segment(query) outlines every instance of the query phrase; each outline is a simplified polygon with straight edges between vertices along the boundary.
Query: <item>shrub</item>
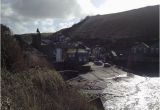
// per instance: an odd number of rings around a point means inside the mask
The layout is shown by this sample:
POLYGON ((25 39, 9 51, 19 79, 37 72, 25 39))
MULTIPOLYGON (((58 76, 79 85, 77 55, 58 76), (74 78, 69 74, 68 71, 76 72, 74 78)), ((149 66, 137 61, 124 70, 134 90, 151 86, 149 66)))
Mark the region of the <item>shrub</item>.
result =
POLYGON ((83 96, 78 92, 74 89, 68 88, 62 78, 53 70, 52 70, 45 68, 36 68, 34 69, 30 69, 27 71, 25 71, 13 74, 5 69, 2 69, 2 110, 8 108, 6 109, 17 110, 93 110, 96 108, 95 107, 87 103, 87 101, 84 96, 83 96))
POLYGON ((25 63, 23 56, 24 58, 23 52, 15 39, 13 38, 10 30, 7 26, 1 25, 1 50, 2 54, 1 57, 2 65, 0 66, 5 67, 9 70, 18 70, 16 71, 24 69, 26 65, 25 65, 24 61, 25 63))
MULTIPOLYGON (((45 67, 28 68, 26 64, 26 60, 30 60, 24 58, 24 54, 23 52, 24 50, 20 47, 18 43, 12 36, 11 32, 9 28, 3 25, 1 25, 1 29, 2 51, 2 69, 1 74, 2 78, 1 85, 2 90, 1 91, 2 95, 1 100, 2 98, 2 110, 96 110, 96 108, 88 103, 85 97, 76 90, 72 88, 68 88, 67 83, 66 85, 62 78, 54 69, 50 69, 45 67)), ((41 57, 38 57, 30 52, 30 53, 32 57, 34 56, 33 60, 31 62, 35 66, 39 64, 43 61, 41 57), (38 60, 34 61, 36 58, 38 60), (38 61, 41 60, 40 62, 38 61)), ((45 62, 46 66, 47 62, 45 62)))

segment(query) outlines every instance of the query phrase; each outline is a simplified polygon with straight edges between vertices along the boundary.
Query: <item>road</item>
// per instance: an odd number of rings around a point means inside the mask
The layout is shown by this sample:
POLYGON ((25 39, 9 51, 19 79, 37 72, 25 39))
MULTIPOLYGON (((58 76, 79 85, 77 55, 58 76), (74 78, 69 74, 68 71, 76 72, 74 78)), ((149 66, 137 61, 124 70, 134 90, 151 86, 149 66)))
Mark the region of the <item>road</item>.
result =
POLYGON ((112 67, 105 68, 101 66, 96 66, 92 64, 90 64, 92 68, 92 71, 85 74, 80 75, 68 81, 71 85, 75 87, 80 88, 81 91, 87 94, 87 95, 90 99, 90 101, 100 97, 101 100, 105 109, 106 110, 160 110, 160 77, 144 77, 132 74, 133 73, 128 73, 120 69, 115 66, 110 66, 112 67))

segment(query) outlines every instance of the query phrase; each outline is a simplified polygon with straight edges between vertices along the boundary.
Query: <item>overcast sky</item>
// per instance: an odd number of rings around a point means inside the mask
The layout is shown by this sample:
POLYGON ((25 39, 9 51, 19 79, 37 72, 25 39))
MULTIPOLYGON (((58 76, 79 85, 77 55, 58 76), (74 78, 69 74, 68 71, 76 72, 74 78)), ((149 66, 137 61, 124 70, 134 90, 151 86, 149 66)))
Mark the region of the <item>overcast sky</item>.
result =
POLYGON ((160 0, 1 0, 1 23, 6 25, 10 27, 14 34, 31 33, 36 32, 36 29, 39 28, 40 32, 54 32, 60 30, 60 29, 69 27, 78 22, 86 16, 91 15, 102 14, 115 13, 138 8, 142 7, 155 5, 160 4, 160 0))

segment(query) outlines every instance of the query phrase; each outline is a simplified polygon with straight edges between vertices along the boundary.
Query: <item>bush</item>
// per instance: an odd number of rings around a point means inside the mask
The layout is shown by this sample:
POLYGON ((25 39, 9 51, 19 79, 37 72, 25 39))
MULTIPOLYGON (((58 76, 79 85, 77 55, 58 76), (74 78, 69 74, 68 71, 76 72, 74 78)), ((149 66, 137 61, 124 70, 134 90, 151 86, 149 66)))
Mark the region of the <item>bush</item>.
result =
POLYGON ((26 66, 24 62, 25 62, 24 60, 24 56, 23 52, 21 48, 17 42, 12 36, 11 32, 9 28, 3 25, 1 25, 1 50, 2 54, 1 57, 2 65, 0 66, 5 67, 9 70, 14 70, 18 71, 19 70, 23 70, 26 66))
POLYGON ((34 60, 31 61, 31 65, 35 65, 33 66, 37 68, 29 68, 26 64, 27 60, 32 59, 30 58, 26 59, 25 57, 24 59, 24 50, 20 47, 18 43, 12 36, 11 32, 9 28, 3 25, 1 25, 1 29, 2 51, 2 69, 1 74, 2 78, 1 85, 2 91, 1 89, 2 98, 1 96, 2 104, 2 110, 96 110, 95 107, 89 104, 88 103, 85 97, 76 90, 72 88, 68 88, 67 83, 66 85, 62 78, 54 69, 50 69, 45 67, 41 68, 36 66, 43 62, 43 64, 47 65, 48 61, 44 62, 45 60, 46 59, 42 60, 42 58, 37 56, 31 52, 28 53, 32 55, 30 55, 34 60))
POLYGON ((25 71, 13 74, 8 71, 4 69, 2 69, 2 110, 8 109, 15 110, 93 110, 96 108, 95 107, 87 103, 87 101, 84 96, 83 96, 78 92, 74 89, 68 88, 63 80, 54 70, 50 70, 46 68, 36 68, 34 69, 30 69, 27 71, 25 71))

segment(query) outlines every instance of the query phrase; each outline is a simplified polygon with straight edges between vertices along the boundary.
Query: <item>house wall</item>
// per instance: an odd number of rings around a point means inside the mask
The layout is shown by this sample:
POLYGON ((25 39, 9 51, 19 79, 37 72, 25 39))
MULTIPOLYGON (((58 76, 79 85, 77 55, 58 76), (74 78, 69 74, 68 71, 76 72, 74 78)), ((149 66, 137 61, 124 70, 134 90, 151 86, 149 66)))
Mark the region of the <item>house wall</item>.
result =
POLYGON ((62 49, 61 48, 57 48, 56 51, 56 62, 62 62, 63 61, 62 56, 62 49))
POLYGON ((89 60, 89 55, 86 51, 86 53, 81 52, 83 53, 79 52, 78 52, 76 56, 76 53, 67 53, 67 56, 66 61, 71 62, 84 63, 88 62, 89 60))

